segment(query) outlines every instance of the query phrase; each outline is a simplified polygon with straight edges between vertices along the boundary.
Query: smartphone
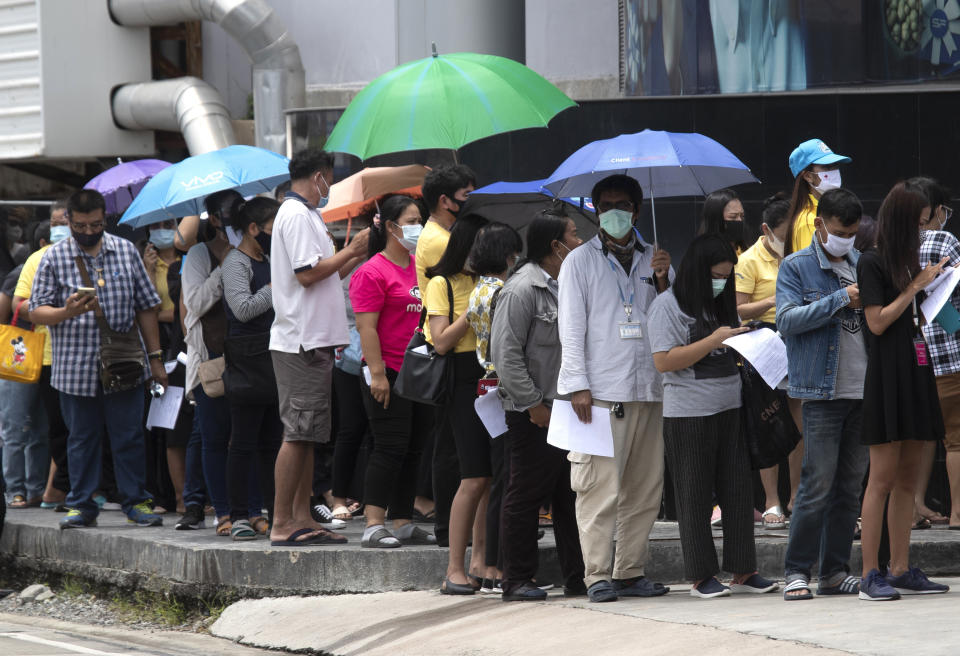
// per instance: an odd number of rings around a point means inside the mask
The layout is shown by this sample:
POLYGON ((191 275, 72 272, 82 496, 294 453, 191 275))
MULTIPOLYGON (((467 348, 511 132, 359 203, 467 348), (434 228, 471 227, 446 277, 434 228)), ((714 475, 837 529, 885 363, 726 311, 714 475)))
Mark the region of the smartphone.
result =
POLYGON ((82 296, 91 297, 96 295, 95 288, 91 287, 77 287, 77 294, 82 296))

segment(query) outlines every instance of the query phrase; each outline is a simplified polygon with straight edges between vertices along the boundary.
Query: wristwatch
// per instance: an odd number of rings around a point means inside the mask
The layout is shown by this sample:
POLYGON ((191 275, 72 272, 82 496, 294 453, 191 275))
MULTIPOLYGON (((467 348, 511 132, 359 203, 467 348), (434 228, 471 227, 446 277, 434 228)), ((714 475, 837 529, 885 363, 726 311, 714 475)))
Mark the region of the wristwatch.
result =
POLYGON ((154 359, 160 361, 162 361, 163 357, 161 349, 153 352, 148 353, 148 358, 152 360, 154 359))

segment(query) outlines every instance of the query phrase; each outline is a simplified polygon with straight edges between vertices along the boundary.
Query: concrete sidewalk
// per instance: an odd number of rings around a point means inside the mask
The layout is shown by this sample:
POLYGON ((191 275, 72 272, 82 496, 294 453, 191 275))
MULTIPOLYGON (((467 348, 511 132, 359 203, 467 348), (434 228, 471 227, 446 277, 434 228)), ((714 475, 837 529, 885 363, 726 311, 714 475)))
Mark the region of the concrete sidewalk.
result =
MULTIPOLYGON (((818 597, 811 601, 784 602, 780 592, 705 600, 689 597, 689 586, 678 586, 667 596, 655 599, 623 599, 614 603, 592 604, 585 600, 567 600, 555 591, 547 602, 504 603, 496 597, 446 597, 434 591, 328 597, 245 600, 228 607, 211 629, 212 634, 253 646, 332 655, 397 656, 420 654, 447 656, 466 654, 544 656, 667 654, 803 655, 818 656, 846 653, 886 656, 925 656, 958 654, 956 620, 960 613, 960 593, 911 597, 896 602, 876 603, 861 601, 854 596, 818 597)), ((960 591, 960 579, 939 579, 960 591)))
MULTIPOLYGON (((166 514, 164 527, 144 528, 128 525, 120 511, 101 512, 98 528, 60 531, 57 525, 63 515, 46 510, 32 509, 8 511, 6 528, 0 541, 0 558, 12 557, 14 565, 25 569, 71 575, 127 587, 144 587, 180 594, 209 597, 223 592, 242 597, 280 596, 295 594, 329 594, 438 589, 446 568, 448 550, 435 547, 407 547, 385 550, 359 548, 363 521, 357 518, 343 532, 351 540, 347 545, 300 548, 271 547, 265 538, 242 543, 216 536, 212 528, 195 531, 174 531, 175 516, 166 514)), ((960 532, 940 528, 913 532, 912 562, 932 574, 960 574, 960 532)), ((674 582, 683 580, 683 564, 676 522, 658 522, 653 530, 648 575, 655 580, 674 582)), ((781 577, 787 531, 756 530, 756 539, 759 571, 770 578, 781 577)), ((549 529, 541 545, 541 569, 538 580, 559 581, 559 570, 552 533, 549 529)), ((854 544, 853 569, 859 569, 859 543, 854 544)), ((715 531, 719 551, 722 531, 715 531)))

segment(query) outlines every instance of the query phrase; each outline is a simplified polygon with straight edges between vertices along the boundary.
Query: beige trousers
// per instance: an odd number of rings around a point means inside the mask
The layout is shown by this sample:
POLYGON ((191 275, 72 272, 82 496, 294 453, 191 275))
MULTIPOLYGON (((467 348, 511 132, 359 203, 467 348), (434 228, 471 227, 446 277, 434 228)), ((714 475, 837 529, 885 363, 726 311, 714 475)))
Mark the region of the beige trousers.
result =
MULTIPOLYGON (((617 539, 612 579, 626 579, 643 576, 648 554, 648 538, 660 509, 662 497, 664 454, 662 431, 662 404, 658 402, 623 402, 624 418, 618 419, 609 411, 609 420, 595 407, 593 421, 610 420, 614 443, 614 458, 571 452, 568 456, 571 466, 571 486, 576 495, 576 514, 585 566, 584 582, 588 587, 600 580, 611 580, 611 562, 614 550, 612 540, 617 539)), ((613 403, 594 400, 596 405, 612 409, 613 403)))

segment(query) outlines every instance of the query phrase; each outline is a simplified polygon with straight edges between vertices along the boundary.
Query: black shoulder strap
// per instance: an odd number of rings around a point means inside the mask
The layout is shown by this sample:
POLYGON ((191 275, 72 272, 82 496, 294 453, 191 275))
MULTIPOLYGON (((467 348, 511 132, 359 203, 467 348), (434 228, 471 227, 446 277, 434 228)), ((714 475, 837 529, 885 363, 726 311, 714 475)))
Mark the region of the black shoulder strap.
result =
POLYGON ((485 359, 487 362, 491 362, 492 329, 493 325, 494 314, 498 297, 503 289, 502 285, 494 291, 494 292, 491 298, 490 309, 489 313, 490 317, 490 323, 491 333, 488 341, 485 355, 485 359))
POLYGON ((443 277, 446 283, 448 300, 449 305, 448 314, 449 322, 452 324, 454 320, 453 318, 454 310, 454 298, 452 289, 452 285, 450 279, 443 277))

